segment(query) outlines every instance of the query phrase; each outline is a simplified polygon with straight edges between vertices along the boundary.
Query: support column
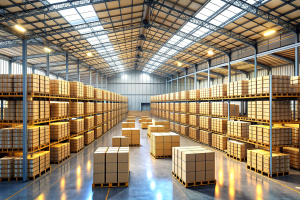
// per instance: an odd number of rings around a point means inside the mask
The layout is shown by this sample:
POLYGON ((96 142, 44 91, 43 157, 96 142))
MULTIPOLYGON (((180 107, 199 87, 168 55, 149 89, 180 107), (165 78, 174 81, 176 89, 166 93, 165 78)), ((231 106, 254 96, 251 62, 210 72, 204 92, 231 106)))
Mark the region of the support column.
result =
POLYGON ((177 72, 177 92, 179 92, 179 74, 177 72))
MULTIPOLYGON (((295 47, 295 76, 299 76, 299 47, 295 47)), ((297 44, 299 41, 299 33, 295 34, 295 43, 297 44)))
POLYGON ((208 60, 208 80, 207 87, 210 88, 210 70, 211 64, 211 60, 208 60))
POLYGON ((46 58, 46 66, 47 64, 46 72, 46 76, 48 76, 49 78, 50 74, 50 63, 49 65, 50 59, 50 54, 48 51, 46 58))
POLYGON ((270 142, 270 149, 269 147, 270 153, 270 175, 272 178, 272 77, 270 74, 270 88, 269 92, 270 90, 269 97, 269 110, 270 122, 269 127, 270 125, 270 136, 269 134, 270 142))
POLYGON ((168 79, 166 77, 166 93, 168 93, 168 84, 167 83, 168 79))
POLYGON ((103 79, 102 75, 100 76, 101 80, 100 78, 101 84, 101 89, 103 89, 103 79))
POLYGON ((255 52, 254 57, 255 55, 254 60, 254 78, 257 78, 257 47, 255 47, 255 52))
POLYGON ((106 77, 106 89, 108 92, 107 85, 108 85, 107 82, 107 74, 106 77))
POLYGON ((100 88, 98 86, 98 70, 96 70, 96 88, 100 88))
POLYGON ((12 63, 11 59, 8 63, 8 73, 11 74, 12 74, 12 63))
POLYGON ((89 85, 92 85, 92 80, 91 71, 91 67, 89 67, 89 85))
POLYGON ((79 58, 77 61, 77 81, 80 82, 80 71, 79 58))
POLYGON ((170 93, 174 92, 173 91, 173 87, 172 89, 173 85, 173 81, 172 83, 173 79, 172 76, 170 82, 171 84, 170 89, 170 93))
POLYGON ((69 70, 68 72, 69 66, 69 57, 67 52, 66 57, 66 81, 69 81, 69 73, 68 75, 69 70))
MULTIPOLYGON (((231 56, 229 53, 228 58, 228 85, 231 81, 231 63, 230 65, 231 60, 231 56)), ((228 100, 228 121, 230 121, 230 100, 228 100)))
POLYGON ((36 68, 34 67, 32 67, 32 73, 35 74, 36 68))
POLYGON ((197 88, 197 69, 198 65, 196 63, 195 66, 195 70, 194 83, 194 90, 198 89, 197 88))
POLYGON ((185 68, 185 92, 186 90, 186 82, 187 78, 186 80, 187 76, 187 68, 185 68))
POLYGON ((27 181, 28 173, 27 150, 28 152, 27 143, 27 117, 28 113, 27 106, 28 108, 27 95, 27 40, 25 39, 23 40, 22 41, 22 55, 23 81, 23 182, 25 182, 27 181))

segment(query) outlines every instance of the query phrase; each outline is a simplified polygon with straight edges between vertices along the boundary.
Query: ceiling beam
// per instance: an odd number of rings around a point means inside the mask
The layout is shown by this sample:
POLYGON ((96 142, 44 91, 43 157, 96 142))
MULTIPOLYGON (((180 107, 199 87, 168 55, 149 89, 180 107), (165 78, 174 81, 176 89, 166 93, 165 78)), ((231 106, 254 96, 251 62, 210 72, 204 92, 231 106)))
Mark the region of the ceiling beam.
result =
MULTIPOLYGON (((257 67, 258 66, 267 70, 270 70, 270 67, 263 64, 257 63, 257 67)), ((242 61, 248 64, 254 65, 256 64, 252 61, 242 61)))
POLYGON ((292 64, 295 64, 295 62, 285 57, 275 54, 268 54, 271 56, 275 58, 277 58, 283 60, 292 64))

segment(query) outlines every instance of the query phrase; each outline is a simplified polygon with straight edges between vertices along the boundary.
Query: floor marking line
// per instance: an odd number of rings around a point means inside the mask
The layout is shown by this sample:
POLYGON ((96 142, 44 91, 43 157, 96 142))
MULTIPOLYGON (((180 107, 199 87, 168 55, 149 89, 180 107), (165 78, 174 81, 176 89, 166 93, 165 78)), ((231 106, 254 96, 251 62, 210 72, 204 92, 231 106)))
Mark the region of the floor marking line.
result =
POLYGON ((106 199, 105 200, 109 199, 108 198, 109 193, 110 189, 109 187, 106 197, 106 199))

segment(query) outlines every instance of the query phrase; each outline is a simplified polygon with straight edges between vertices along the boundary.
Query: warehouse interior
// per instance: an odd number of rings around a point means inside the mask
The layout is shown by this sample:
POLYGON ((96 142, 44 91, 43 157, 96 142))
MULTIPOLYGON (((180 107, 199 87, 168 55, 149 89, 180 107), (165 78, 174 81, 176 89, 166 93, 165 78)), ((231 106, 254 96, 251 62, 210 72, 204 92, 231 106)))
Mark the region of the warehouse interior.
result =
POLYGON ((300 106, 299 46, 300 0, 49 0, 0 0, 0 108, 0 199, 159 199, 300 199, 300 142, 299 138, 300 106))

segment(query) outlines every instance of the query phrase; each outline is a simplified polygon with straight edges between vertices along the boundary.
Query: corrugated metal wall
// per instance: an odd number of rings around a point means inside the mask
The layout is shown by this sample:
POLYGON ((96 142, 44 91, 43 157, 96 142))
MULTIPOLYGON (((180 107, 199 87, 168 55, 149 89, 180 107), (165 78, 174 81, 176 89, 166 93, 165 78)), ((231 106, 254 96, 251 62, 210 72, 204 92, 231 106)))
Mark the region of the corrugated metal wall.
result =
MULTIPOLYGON (((171 89, 171 85, 169 81, 168 83, 168 90, 169 92, 167 93, 176 92, 177 92, 177 80, 173 80, 172 83, 172 91, 171 89)), ((189 77, 187 77, 187 79, 186 90, 193 90, 194 88, 194 79, 189 77)), ((185 89, 184 80, 185 82, 184 78, 180 78, 182 79, 179 79, 178 88, 179 91, 184 91, 185 89)), ((197 80, 197 89, 199 89, 201 85, 199 80, 197 80)))
MULTIPOLYGON (((138 71, 133 71, 127 73, 121 74, 108 78, 108 90, 128 97, 128 106, 130 111, 139 111, 141 102, 150 102, 150 96, 166 93, 166 79, 157 76, 151 75, 146 74, 138 71)), ((146 106, 142 109, 150 109, 150 107, 146 106)))

